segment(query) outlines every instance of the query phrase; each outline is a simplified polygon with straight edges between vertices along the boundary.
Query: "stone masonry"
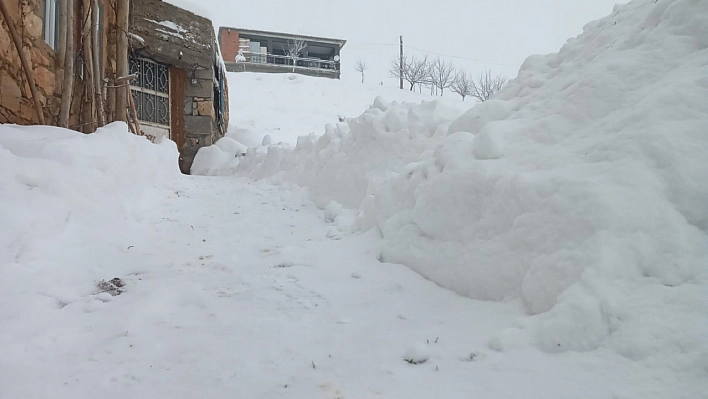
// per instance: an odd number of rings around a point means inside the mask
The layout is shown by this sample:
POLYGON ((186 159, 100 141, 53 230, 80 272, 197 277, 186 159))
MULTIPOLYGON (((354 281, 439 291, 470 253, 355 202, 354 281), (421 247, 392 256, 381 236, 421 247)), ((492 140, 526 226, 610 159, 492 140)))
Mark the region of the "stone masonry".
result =
MULTIPOLYGON (((43 38, 43 23, 41 18, 43 2, 39 0, 11 0, 6 3, 16 27, 23 40, 23 50, 32 66, 40 96, 39 100, 43 107, 46 122, 53 121, 58 113, 61 95, 60 88, 60 79, 56 79, 54 52, 43 38)), ((32 101, 30 89, 25 77, 15 45, 10 36, 7 26, 7 22, 3 18, 0 23, 0 123, 34 124, 38 122, 32 101)))

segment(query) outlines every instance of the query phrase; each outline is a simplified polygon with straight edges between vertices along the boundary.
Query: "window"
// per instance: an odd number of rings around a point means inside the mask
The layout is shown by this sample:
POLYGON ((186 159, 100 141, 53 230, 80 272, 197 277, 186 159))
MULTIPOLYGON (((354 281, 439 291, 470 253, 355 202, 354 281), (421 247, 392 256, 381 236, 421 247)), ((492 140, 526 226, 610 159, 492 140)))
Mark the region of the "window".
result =
POLYGON ((138 77, 131 83, 131 90, 135 103, 138 120, 163 127, 169 128, 170 122, 169 77, 169 68, 165 65, 148 59, 131 57, 130 62, 130 74, 137 73, 138 77))
POLYGON ((52 49, 56 50, 57 45, 58 11, 58 2, 62 0, 44 0, 44 16, 43 21, 44 25, 43 34, 45 42, 49 44, 52 49))
POLYGON ((215 76, 214 89, 214 106, 217 124, 221 133, 226 133, 225 118, 225 108, 226 104, 225 89, 225 71, 221 68, 221 64, 217 62, 214 65, 215 76))

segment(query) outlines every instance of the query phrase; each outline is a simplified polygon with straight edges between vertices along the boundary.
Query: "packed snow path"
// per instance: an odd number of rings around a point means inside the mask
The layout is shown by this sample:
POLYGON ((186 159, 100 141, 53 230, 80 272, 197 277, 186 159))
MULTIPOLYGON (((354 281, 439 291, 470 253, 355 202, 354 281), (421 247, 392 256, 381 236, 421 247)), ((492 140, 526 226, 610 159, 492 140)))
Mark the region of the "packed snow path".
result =
MULTIPOLYGON (((68 300, 47 294, 51 309, 32 315, 18 315, 0 330, 0 345, 4 351, 0 365, 0 398, 305 398, 560 398, 661 397, 683 382, 662 379, 661 369, 651 373, 610 352, 544 354, 532 348, 500 353, 489 348, 489 340, 502 329, 512 325, 523 314, 515 305, 474 301, 456 295, 424 279, 406 267, 377 261, 374 236, 336 233, 316 207, 298 190, 231 178, 186 178, 170 197, 154 204, 150 220, 143 220, 146 231, 106 232, 135 239, 125 247, 87 243, 75 261, 128 264, 133 272, 119 277, 127 282, 125 293, 111 298, 106 293, 68 300), (405 358, 415 362, 430 358, 422 364, 409 364, 405 358)), ((57 261, 62 263, 73 256, 70 252, 57 261)))

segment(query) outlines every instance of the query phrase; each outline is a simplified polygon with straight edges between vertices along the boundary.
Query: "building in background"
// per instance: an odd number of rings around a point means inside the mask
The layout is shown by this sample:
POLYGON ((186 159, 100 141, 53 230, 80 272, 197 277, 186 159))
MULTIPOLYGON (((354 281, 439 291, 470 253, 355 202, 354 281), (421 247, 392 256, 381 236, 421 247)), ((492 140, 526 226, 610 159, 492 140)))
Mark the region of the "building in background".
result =
POLYGON ((233 72, 296 73, 310 76, 334 78, 340 79, 340 52, 346 40, 270 32, 224 27, 219 27, 219 41, 227 70, 233 72))

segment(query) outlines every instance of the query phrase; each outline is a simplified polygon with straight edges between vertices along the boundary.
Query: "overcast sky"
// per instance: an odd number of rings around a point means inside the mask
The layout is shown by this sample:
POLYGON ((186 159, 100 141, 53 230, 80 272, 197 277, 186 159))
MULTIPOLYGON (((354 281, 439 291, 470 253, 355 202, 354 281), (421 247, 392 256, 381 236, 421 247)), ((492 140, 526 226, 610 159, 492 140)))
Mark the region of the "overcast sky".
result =
POLYGON ((359 80, 359 74, 354 69, 354 62, 359 57, 365 60, 370 68, 366 72, 368 82, 383 82, 387 85, 395 85, 396 81, 387 77, 390 60, 397 55, 399 35, 404 35, 405 53, 414 54, 424 51, 435 57, 437 52, 457 66, 475 74, 487 68, 511 78, 515 77, 524 59, 530 55, 557 52, 568 38, 579 35, 586 23, 609 14, 616 3, 626 3, 626 0, 365 0, 352 1, 331 0, 168 0, 168 2, 187 8, 212 20, 215 26, 226 26, 338 38, 348 40, 342 51, 342 80, 359 80))

